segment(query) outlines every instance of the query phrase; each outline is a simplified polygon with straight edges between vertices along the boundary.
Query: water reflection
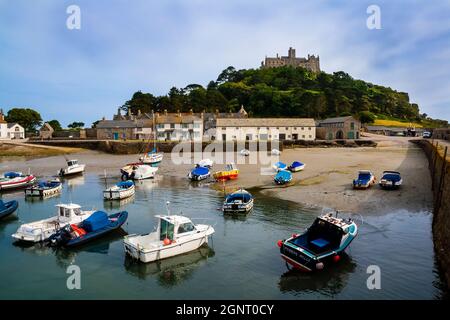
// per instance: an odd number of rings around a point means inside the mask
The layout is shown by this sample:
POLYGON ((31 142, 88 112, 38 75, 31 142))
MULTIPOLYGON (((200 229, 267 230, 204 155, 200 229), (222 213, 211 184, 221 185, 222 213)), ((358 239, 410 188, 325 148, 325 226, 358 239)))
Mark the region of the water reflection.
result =
POLYGON ((296 294, 301 293, 319 292, 329 296, 334 296, 338 294, 346 287, 349 277, 355 270, 357 266, 355 262, 353 262, 350 256, 346 254, 342 254, 339 263, 332 265, 321 271, 317 272, 308 273, 295 270, 288 271, 281 276, 278 285, 281 292, 288 292, 296 294))
POLYGON ((66 182, 67 185, 69 189, 75 188, 75 187, 84 185, 86 181, 85 180, 85 176, 83 175, 76 175, 74 176, 70 176, 62 178, 61 181, 66 182))
POLYGON ((133 203, 135 199, 135 195, 133 195, 129 197, 124 199, 116 200, 104 200, 104 208, 108 210, 121 209, 127 205, 133 203))
POLYGON ((124 264, 126 271, 142 280, 145 280, 149 277, 156 276, 158 283, 164 287, 173 287, 190 278, 194 271, 202 265, 206 263, 208 259, 214 256, 215 254, 214 250, 207 246, 203 246, 192 252, 155 262, 151 263, 142 263, 132 259, 128 255, 125 259, 124 264))

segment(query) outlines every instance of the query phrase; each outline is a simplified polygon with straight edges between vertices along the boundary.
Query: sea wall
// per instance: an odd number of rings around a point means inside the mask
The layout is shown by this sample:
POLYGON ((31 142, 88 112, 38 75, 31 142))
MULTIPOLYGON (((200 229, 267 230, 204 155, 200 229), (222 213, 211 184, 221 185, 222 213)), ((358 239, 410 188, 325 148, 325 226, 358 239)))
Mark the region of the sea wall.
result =
MULTIPOLYGON (((280 143, 274 142, 261 143, 237 142, 205 142, 201 143, 201 148, 202 152, 206 147, 209 150, 239 151, 245 148, 251 151, 270 150, 274 148, 281 150, 295 148, 306 148, 317 147, 321 148, 334 147, 376 147, 376 142, 369 140, 341 140, 329 141, 323 140, 307 141, 299 140, 297 141, 284 141, 280 143)), ((51 139, 53 140, 30 140, 28 143, 55 146, 82 148, 101 151, 114 154, 134 154, 141 153, 152 148, 152 144, 145 141, 126 141, 104 140, 85 140, 81 139, 67 140, 51 139)), ((157 149, 163 152, 170 152, 175 148, 194 151, 194 144, 190 142, 157 142, 157 149)), ((195 148, 199 148, 197 144, 195 148)))
POLYGON ((445 146, 450 146, 450 144, 446 144, 439 141, 419 140, 414 140, 415 143, 422 147, 428 159, 430 172, 432 180, 432 187, 434 202, 432 227, 434 244, 436 254, 439 265, 443 272, 447 281, 447 285, 450 289, 450 147, 446 155, 446 150, 445 146))

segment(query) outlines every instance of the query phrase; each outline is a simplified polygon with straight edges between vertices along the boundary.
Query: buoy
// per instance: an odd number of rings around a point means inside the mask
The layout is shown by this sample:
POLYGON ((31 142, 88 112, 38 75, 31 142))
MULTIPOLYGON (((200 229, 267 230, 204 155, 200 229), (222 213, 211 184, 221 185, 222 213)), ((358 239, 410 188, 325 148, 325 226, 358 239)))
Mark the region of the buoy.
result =
POLYGON ((318 270, 322 270, 324 268, 324 264, 322 262, 318 262, 316 265, 316 269, 318 270))
POLYGON ((171 240, 167 238, 166 237, 163 241, 163 244, 166 245, 170 245, 171 244, 171 240))
POLYGON ((277 244, 279 248, 280 247, 281 249, 283 241, 282 240, 278 240, 277 244))
POLYGON ((292 235, 292 239, 293 238, 297 237, 298 234, 293 233, 292 235))
POLYGON ((334 257, 333 255, 333 261, 337 263, 340 259, 340 256, 339 255, 335 255, 334 257))

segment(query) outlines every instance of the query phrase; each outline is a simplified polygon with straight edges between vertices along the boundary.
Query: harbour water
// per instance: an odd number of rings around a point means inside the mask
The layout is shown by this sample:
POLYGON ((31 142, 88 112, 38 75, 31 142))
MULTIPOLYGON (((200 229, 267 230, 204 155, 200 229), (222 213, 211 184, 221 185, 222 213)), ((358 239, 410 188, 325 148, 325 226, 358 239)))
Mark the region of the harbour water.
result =
MULTIPOLYGON (((338 263, 318 273, 308 274, 288 271, 280 256, 276 241, 307 228, 322 209, 306 208, 294 203, 255 193, 255 207, 251 214, 239 218, 225 217, 219 209, 224 195, 204 185, 191 183, 185 179, 165 177, 137 183, 135 196, 121 203, 103 202, 101 192, 105 186, 105 178, 92 174, 65 180, 62 195, 44 200, 24 200, 23 191, 1 194, 4 201, 15 199, 19 201, 19 209, 16 214, 0 222, 0 299, 254 299, 438 299, 447 297, 436 267, 431 236, 431 213, 400 211, 362 217, 356 216, 359 226, 359 235, 351 245, 346 256, 338 263), (111 213, 126 209, 130 216, 123 230, 75 250, 55 249, 39 245, 26 246, 14 244, 10 235, 22 224, 55 215, 55 203, 74 202, 88 208, 104 209, 111 213), (171 213, 188 215, 195 222, 213 224, 216 231, 209 245, 191 253, 150 264, 140 264, 125 257, 122 242, 125 233, 149 233, 155 226, 154 214, 166 214, 166 201, 170 201, 171 213), (67 290, 67 267, 73 264, 81 268, 81 290, 67 290), (371 265, 378 265, 381 271, 381 290, 367 289, 367 268, 371 265)), ((107 179, 110 186, 119 176, 107 179)))

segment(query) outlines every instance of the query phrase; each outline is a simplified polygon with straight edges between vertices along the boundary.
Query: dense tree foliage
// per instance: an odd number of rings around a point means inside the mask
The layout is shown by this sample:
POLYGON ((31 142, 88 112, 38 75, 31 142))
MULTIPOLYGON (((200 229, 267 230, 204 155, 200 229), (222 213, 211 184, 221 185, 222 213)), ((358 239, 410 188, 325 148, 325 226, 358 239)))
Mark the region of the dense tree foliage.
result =
POLYGON ((62 129, 62 127, 59 121, 57 120, 51 120, 47 122, 54 130, 55 131, 61 131, 62 129))
POLYGON ((74 122, 70 124, 69 123, 68 128, 73 129, 80 129, 84 127, 85 125, 85 123, 83 122, 74 122))
POLYGON ((6 121, 10 123, 19 123, 23 127, 24 127, 27 132, 34 132, 42 123, 42 119, 40 113, 32 109, 28 108, 11 108, 8 112, 5 118, 6 121))
POLYGON ((155 96, 149 93, 136 92, 131 99, 124 104, 123 109, 130 109, 134 115, 139 109, 143 112, 160 111, 175 112, 179 111, 186 112, 190 110, 197 112, 205 111, 212 112, 216 110, 223 112, 236 111, 242 104, 252 117, 313 117, 318 119, 335 116, 351 115, 362 116, 366 122, 370 122, 376 114, 399 119, 419 121, 424 117, 420 115, 418 104, 410 103, 408 94, 353 78, 346 73, 341 71, 330 74, 324 72, 314 73, 302 68, 285 67, 262 69, 237 70, 233 67, 228 67, 220 73, 216 81, 211 81, 206 88, 197 84, 191 84, 183 88, 171 88, 168 94, 163 96, 155 96))

